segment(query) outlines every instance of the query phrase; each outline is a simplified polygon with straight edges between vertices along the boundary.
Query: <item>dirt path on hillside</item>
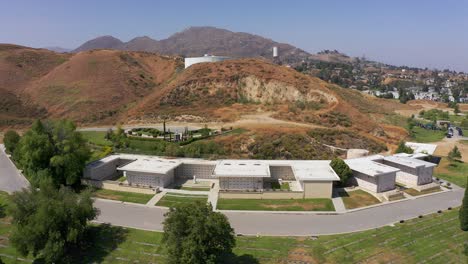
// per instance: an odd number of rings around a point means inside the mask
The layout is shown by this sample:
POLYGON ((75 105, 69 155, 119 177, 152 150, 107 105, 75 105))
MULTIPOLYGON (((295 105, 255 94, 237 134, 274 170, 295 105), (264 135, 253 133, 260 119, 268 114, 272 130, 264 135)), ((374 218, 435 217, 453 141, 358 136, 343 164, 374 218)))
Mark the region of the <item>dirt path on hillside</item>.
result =
MULTIPOLYGON (((218 129, 231 127, 236 128, 247 128, 245 129, 253 128, 257 129, 259 128, 275 126, 280 127, 291 127, 314 128, 325 128, 327 127, 308 123, 302 123, 282 120, 271 117, 274 112, 260 112, 258 113, 249 114, 241 116, 238 120, 231 122, 208 122, 204 123, 190 122, 180 122, 170 121, 166 123, 166 126, 171 129, 182 130, 186 127, 190 129, 197 129, 202 128, 206 125, 210 128, 218 129)), ((162 128, 162 122, 160 123, 142 123, 127 125, 122 125, 124 129, 140 127, 162 128)), ((110 126, 100 126, 98 127, 83 127, 78 130, 99 131, 106 131, 110 126)))

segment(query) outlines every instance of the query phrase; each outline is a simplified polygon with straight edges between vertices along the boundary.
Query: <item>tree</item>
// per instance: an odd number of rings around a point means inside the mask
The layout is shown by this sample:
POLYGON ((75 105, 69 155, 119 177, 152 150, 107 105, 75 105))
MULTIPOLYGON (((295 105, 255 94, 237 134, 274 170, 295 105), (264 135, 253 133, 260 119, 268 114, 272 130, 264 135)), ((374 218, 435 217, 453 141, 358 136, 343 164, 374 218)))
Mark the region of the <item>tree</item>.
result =
POLYGON ((8 152, 12 154, 14 151, 16 147, 19 142, 20 138, 19 134, 16 131, 12 130, 8 130, 5 134, 3 139, 6 150, 8 152))
MULTIPOLYGON (((463 231, 468 231, 468 186, 465 190, 464 196, 461 207, 459 211, 459 215, 460 227, 463 231)), ((467 179, 467 184, 468 182, 468 177, 467 179)))
POLYGON ((87 226, 87 222, 95 218, 97 214, 97 210, 93 207, 93 203, 90 191, 86 191, 78 195, 66 186, 56 190, 53 186, 44 184, 40 190, 33 187, 14 193, 11 197, 11 205, 8 211, 12 217, 12 223, 14 227, 10 237, 10 241, 20 254, 24 256, 31 254, 36 258, 42 259, 47 263, 64 263, 66 258, 71 254, 82 241, 87 226))
POLYGON ((331 161, 330 165, 336 173, 340 178, 340 184, 344 186, 349 178, 352 176, 352 171, 349 167, 343 160, 339 158, 336 158, 331 161))
POLYGON ((408 147, 404 141, 401 141, 398 146, 395 152, 396 153, 406 153, 411 154, 415 151, 412 148, 408 147))
POLYGON ((165 243, 168 253, 168 263, 175 263, 173 264, 186 263, 198 264, 207 263, 219 263, 219 258, 223 255, 232 253, 232 249, 235 245, 235 241, 234 232, 229 223, 225 215, 212 211, 211 205, 200 202, 196 202, 191 204, 183 204, 175 208, 171 208, 169 212, 165 214, 163 241, 165 243))
POLYGON ((31 129, 27 131, 21 139, 14 153, 14 158, 20 165, 34 186, 39 186, 44 179, 50 178, 55 186, 65 185, 74 186, 79 185, 83 170, 91 154, 90 151, 80 133, 76 132, 76 126, 70 121, 65 120, 59 121, 42 123, 39 119, 33 125, 31 129))
POLYGON ((462 158, 461 153, 458 148, 459 147, 455 146, 454 147, 448 154, 448 156, 449 160, 453 161, 459 159, 461 159, 462 158))
POLYGON ((459 105, 457 104, 455 104, 454 109, 454 113, 456 114, 460 113, 459 105))

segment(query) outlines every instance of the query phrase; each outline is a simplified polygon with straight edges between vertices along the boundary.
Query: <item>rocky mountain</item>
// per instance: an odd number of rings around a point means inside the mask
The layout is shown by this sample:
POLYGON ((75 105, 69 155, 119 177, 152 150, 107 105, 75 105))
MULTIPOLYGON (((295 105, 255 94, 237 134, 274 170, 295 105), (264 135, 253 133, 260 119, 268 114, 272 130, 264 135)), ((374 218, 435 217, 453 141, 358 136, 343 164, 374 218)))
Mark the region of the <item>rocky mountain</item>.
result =
POLYGON ((205 54, 225 55, 238 58, 249 57, 260 57, 272 59, 272 49, 275 45, 279 50, 279 55, 284 63, 290 63, 299 62, 312 55, 289 44, 281 43, 256 35, 242 32, 233 32, 228 30, 212 27, 191 27, 169 37, 169 38, 157 41, 148 37, 138 37, 124 43, 117 39, 110 36, 101 37, 88 41, 75 50, 73 52, 95 49, 113 49, 137 51, 147 51, 167 55, 198 56, 205 54))
POLYGON ((101 36, 86 42, 74 50, 73 51, 73 52, 77 52, 90 50, 97 49, 121 49, 121 47, 124 43, 120 40, 114 37, 110 36, 101 36))

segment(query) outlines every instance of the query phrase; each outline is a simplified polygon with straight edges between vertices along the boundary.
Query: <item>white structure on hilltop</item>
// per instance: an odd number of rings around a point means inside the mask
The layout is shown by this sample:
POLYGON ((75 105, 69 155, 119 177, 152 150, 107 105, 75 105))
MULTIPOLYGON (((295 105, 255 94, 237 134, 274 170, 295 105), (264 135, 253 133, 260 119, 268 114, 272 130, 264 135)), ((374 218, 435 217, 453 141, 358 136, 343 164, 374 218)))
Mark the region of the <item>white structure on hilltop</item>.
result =
POLYGON ((277 58, 278 56, 278 47, 274 46, 276 47, 273 47, 273 58, 277 58))
POLYGON ((223 61, 228 59, 232 59, 229 57, 221 56, 217 56, 206 54, 202 57, 191 57, 185 58, 184 63, 185 61, 185 68, 187 68, 194 64, 208 62, 218 62, 223 61))

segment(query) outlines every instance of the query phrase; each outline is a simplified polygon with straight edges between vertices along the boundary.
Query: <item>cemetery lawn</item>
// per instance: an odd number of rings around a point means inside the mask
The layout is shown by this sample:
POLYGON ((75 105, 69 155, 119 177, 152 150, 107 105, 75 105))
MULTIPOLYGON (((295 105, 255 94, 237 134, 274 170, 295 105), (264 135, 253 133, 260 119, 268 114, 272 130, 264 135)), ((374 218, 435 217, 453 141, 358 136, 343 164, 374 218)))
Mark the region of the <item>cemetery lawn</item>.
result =
POLYGON ((218 199, 217 209, 222 210, 249 210, 256 211, 254 210, 269 211, 335 211, 333 203, 331 199, 319 198, 309 198, 305 199, 218 199))
POLYGON ((167 193, 154 205, 158 206, 169 207, 175 207, 182 204, 192 203, 196 201, 207 202, 208 196, 206 195, 183 194, 176 193, 167 193))
POLYGON ((115 200, 134 203, 145 204, 155 195, 153 194, 147 194, 137 193, 118 191, 102 189, 94 189, 92 193, 94 197, 99 198, 106 199, 115 200))
POLYGON ((442 140, 445 136, 446 131, 434 130, 426 129, 419 127, 414 127, 412 131, 413 131, 413 135, 412 140, 417 141, 415 142, 423 143, 436 142, 442 140))
POLYGON ((462 187, 466 187, 468 174, 468 164, 460 161, 456 161, 450 162, 447 158, 443 157, 439 165, 435 170, 434 176, 448 181, 462 187))
MULTIPOLYGON (((458 208, 438 214, 434 214, 418 219, 410 220, 392 227, 388 226, 367 231, 339 235, 321 236, 315 239, 308 237, 260 237, 242 236, 236 237, 236 246, 232 254, 223 258, 220 263, 258 263, 262 264, 281 263, 410 263, 467 263, 467 258, 463 253, 463 243, 468 240, 468 232, 462 232, 459 227, 458 214, 458 208)), ((78 254, 79 263, 161 263, 166 261, 167 257, 162 240, 162 233, 104 225, 93 225, 89 227, 91 236, 88 241, 92 245, 78 254)), ((1 214, 0 222, 0 257, 4 263, 32 262, 32 256, 20 256, 8 239, 12 228, 9 217, 1 214)), ((7 193, 0 193, 0 206, 4 207, 7 202, 7 193)))
POLYGON ((353 209, 372 205, 380 203, 380 201, 375 197, 367 192, 366 192, 362 190, 357 190, 353 191, 340 191, 339 194, 341 197, 346 208, 347 209, 353 209))

